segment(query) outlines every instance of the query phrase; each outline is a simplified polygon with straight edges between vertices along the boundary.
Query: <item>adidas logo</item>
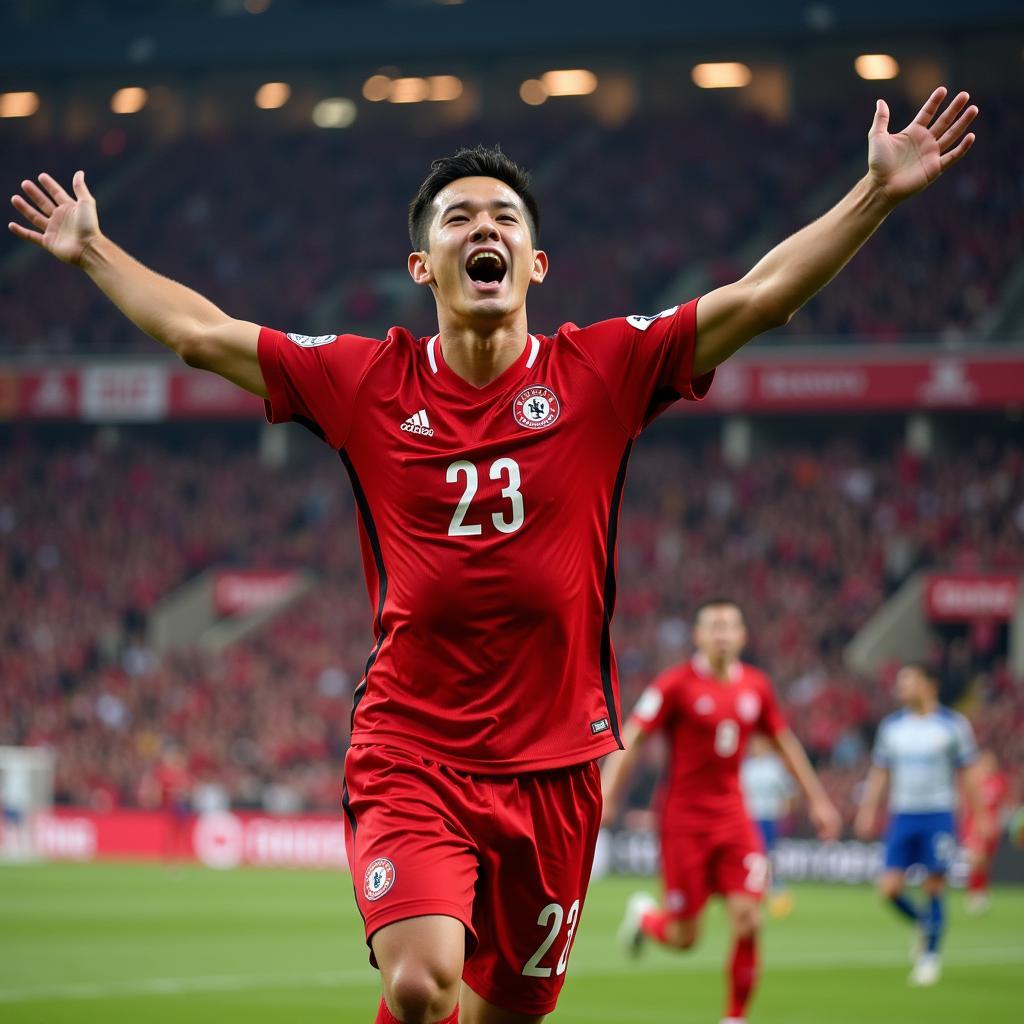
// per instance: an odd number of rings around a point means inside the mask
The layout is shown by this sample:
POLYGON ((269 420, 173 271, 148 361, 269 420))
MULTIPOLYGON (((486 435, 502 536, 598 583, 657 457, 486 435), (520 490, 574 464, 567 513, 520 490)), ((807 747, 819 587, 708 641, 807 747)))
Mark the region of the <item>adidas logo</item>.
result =
POLYGON ((402 430, 410 433, 427 436, 434 437, 434 430, 430 425, 426 410, 422 409, 405 420, 401 425, 402 430))

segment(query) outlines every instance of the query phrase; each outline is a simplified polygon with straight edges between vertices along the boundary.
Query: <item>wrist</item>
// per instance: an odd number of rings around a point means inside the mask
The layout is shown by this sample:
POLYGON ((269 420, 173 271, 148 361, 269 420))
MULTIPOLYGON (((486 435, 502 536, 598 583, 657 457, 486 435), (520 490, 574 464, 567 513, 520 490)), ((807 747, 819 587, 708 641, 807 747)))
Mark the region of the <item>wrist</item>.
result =
POLYGON ((855 187, 860 193, 866 205, 878 215, 880 220, 885 218, 898 204, 898 200, 893 199, 886 189, 884 183, 869 170, 855 187))
POLYGON ((99 231, 84 243, 77 265, 88 274, 92 274, 99 266, 109 261, 112 243, 99 231))

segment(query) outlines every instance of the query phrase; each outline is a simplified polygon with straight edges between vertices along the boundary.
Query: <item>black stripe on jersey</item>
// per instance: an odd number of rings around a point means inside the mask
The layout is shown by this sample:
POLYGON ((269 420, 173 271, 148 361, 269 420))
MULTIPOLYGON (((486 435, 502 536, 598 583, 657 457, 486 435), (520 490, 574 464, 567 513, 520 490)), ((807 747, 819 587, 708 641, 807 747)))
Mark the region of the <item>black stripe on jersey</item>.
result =
POLYGON ((339 455, 348 472, 359 512, 370 543, 378 576, 379 598, 374 620, 373 628, 377 638, 376 643, 368 658, 363 677, 353 693, 353 702, 350 728, 354 728, 354 720, 357 707, 367 688, 368 675, 378 655, 386 636, 381 623, 387 594, 388 581, 379 539, 366 496, 354 467, 344 450, 339 450, 339 455))
POLYGON ((322 441, 326 441, 326 437, 323 431, 317 423, 311 419, 300 415, 293 415, 292 421, 301 425, 311 432, 322 441))
POLYGON ((611 674, 612 653, 610 627, 616 596, 615 555, 619 513, 627 466, 632 446, 632 439, 626 446, 619 466, 612 497, 606 539, 606 569, 604 585, 604 610, 600 657, 601 673, 606 705, 613 735, 620 748, 623 747, 618 719, 615 709, 615 700, 611 674))

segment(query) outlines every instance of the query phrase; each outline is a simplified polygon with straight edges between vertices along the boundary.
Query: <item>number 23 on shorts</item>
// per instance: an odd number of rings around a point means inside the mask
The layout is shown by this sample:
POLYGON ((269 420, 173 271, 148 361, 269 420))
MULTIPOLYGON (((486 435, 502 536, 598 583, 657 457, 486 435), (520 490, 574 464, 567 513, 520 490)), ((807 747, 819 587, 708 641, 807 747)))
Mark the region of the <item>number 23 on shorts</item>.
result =
POLYGON ((524 977, 551 978, 553 969, 549 966, 541 966, 541 962, 557 942, 565 924, 565 941, 553 973, 558 977, 565 973, 580 911, 580 899, 575 899, 566 913, 560 903, 549 903, 540 912, 537 919, 537 926, 548 929, 546 936, 526 963, 521 972, 524 977))

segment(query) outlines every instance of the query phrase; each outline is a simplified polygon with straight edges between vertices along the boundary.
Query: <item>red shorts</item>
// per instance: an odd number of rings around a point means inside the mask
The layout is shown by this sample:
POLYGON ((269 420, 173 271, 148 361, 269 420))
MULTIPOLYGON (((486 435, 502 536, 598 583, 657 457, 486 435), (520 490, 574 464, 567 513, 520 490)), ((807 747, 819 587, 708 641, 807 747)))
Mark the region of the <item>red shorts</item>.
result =
POLYGON ((969 829, 963 835, 962 844, 970 853, 987 861, 991 861, 997 852, 1000 844, 1000 837, 998 833, 988 839, 983 838, 975 829, 969 829))
POLYGON ((466 957, 463 979, 480 997, 504 1009, 533 1016, 550 1013, 557 1002, 590 876, 602 805, 599 768, 594 762, 559 770, 512 776, 478 776, 460 772, 394 748, 373 745, 350 747, 345 764, 346 843, 358 907, 363 917, 368 945, 375 931, 400 920, 425 915, 446 915, 460 920, 467 930, 466 957))
POLYGON ((731 828, 712 831, 682 830, 664 830, 661 838, 662 870, 665 886, 665 906, 671 916, 678 919, 692 919, 700 914, 710 895, 745 894, 761 900, 768 880, 768 862, 760 836, 750 822, 743 822, 731 828))

